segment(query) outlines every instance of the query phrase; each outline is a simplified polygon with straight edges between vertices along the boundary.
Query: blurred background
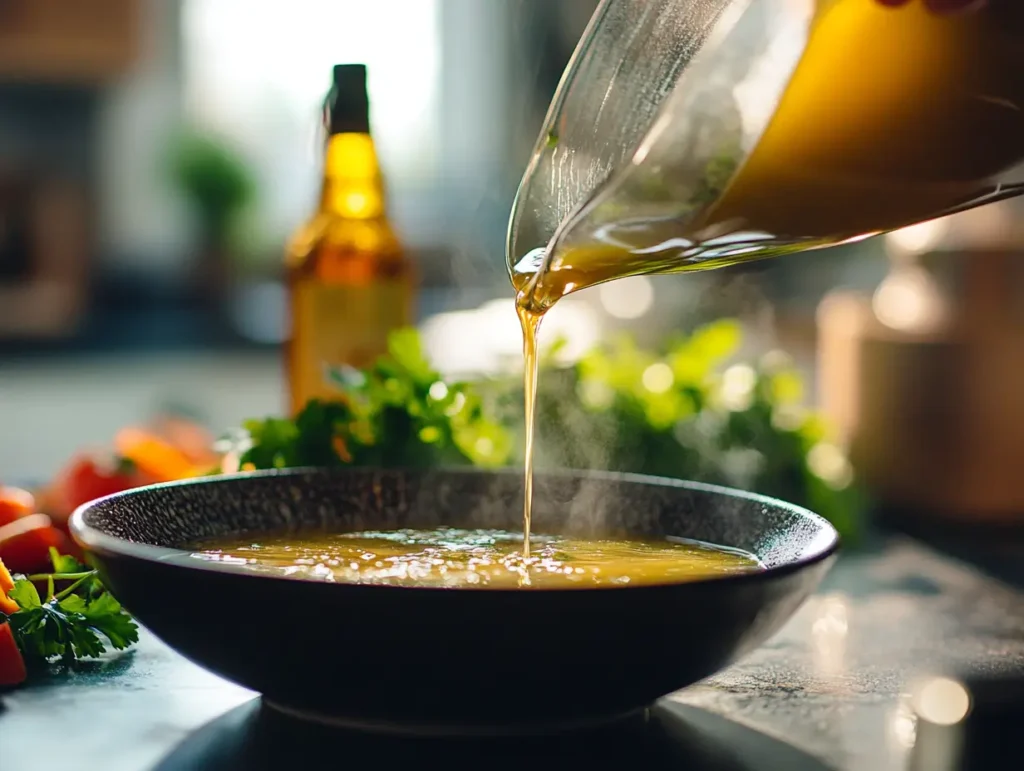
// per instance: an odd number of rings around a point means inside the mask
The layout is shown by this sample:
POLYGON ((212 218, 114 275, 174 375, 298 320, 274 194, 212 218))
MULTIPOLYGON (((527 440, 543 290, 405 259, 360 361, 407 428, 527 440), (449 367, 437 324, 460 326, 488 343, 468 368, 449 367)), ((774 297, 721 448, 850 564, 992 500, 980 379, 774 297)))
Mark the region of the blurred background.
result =
MULTIPOLYGON (((82 446, 106 443, 117 428, 169 407, 197 416, 216 431, 284 409, 280 346, 289 334, 281 278, 285 240, 311 212, 317 200, 322 147, 317 121, 333 63, 362 62, 368 66, 372 124, 388 183, 390 214, 420 273, 419 322, 428 354, 442 374, 485 373, 517 364, 520 339, 504 264, 505 232, 514 192, 561 73, 597 2, 581 0, 0 0, 0 480, 21 481, 44 478, 82 446), (200 228, 204 207, 220 205, 238 213, 222 245, 210 250, 200 228), (182 171, 184 156, 201 144, 206 150, 201 171, 226 198, 210 201, 182 171)), ((839 446, 859 452, 871 493, 914 505, 954 494, 960 509, 981 506, 998 518, 1024 504, 1015 473, 1024 427, 1016 411, 1021 320, 1016 262, 1017 208, 1006 205, 856 245, 698 276, 639 279, 581 294, 559 306, 548 325, 580 351, 622 329, 646 346, 719 317, 737 318, 744 325, 743 355, 785 350, 805 380, 804 399, 826 410, 839 446), (960 258, 972 250, 986 253, 979 261, 960 258)))

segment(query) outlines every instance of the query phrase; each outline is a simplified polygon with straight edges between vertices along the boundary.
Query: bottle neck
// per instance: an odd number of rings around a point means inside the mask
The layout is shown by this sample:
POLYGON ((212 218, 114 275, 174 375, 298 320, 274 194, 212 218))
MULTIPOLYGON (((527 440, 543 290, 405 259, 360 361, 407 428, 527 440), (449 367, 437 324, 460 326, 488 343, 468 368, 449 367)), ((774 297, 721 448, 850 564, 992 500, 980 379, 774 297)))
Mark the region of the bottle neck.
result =
POLYGON ((373 140, 369 133, 336 133, 329 137, 326 150, 321 201, 321 211, 349 219, 370 219, 384 217, 386 207, 382 176, 373 140))

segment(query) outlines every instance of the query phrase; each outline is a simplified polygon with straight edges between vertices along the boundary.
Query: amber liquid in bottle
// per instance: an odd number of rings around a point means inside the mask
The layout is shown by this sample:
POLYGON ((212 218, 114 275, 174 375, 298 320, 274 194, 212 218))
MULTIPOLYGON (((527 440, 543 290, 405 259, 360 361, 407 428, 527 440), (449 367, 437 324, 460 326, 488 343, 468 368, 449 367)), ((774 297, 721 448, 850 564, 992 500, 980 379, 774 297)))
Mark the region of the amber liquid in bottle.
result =
POLYGON ((330 375, 343 365, 365 368, 386 351, 389 332, 413 322, 414 281, 412 268, 387 217, 383 178, 369 126, 364 67, 357 65, 339 65, 334 72, 334 85, 326 105, 327 138, 321 197, 316 214, 294 235, 285 260, 292 329, 286 360, 290 412, 296 414, 312 399, 337 400, 340 394, 330 375))

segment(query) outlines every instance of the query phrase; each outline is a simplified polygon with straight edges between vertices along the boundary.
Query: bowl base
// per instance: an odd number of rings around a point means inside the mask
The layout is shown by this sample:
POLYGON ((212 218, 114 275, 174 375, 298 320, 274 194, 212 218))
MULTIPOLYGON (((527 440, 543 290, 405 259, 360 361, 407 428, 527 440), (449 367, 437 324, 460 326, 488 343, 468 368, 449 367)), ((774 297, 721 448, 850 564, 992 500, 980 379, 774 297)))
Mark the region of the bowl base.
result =
POLYGON ((527 736, 548 736, 588 731, 630 721, 645 721, 649 713, 649 707, 611 715, 597 716, 555 722, 506 724, 491 725, 487 724, 456 724, 440 723, 418 724, 371 721, 341 715, 329 714, 295 708, 275 702, 264 697, 261 704, 272 711, 296 720, 359 733, 424 738, 499 738, 527 736))

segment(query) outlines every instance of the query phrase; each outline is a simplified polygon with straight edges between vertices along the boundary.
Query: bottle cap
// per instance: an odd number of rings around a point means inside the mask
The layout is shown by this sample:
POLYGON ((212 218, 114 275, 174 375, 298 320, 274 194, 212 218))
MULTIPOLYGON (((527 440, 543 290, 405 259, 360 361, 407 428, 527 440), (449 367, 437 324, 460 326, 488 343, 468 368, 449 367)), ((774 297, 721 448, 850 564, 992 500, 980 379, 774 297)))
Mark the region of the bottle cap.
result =
POLYGON ((333 67, 332 86, 325 103, 325 121, 328 134, 347 133, 369 133, 369 101, 367 91, 367 70, 364 64, 338 64, 333 67))

